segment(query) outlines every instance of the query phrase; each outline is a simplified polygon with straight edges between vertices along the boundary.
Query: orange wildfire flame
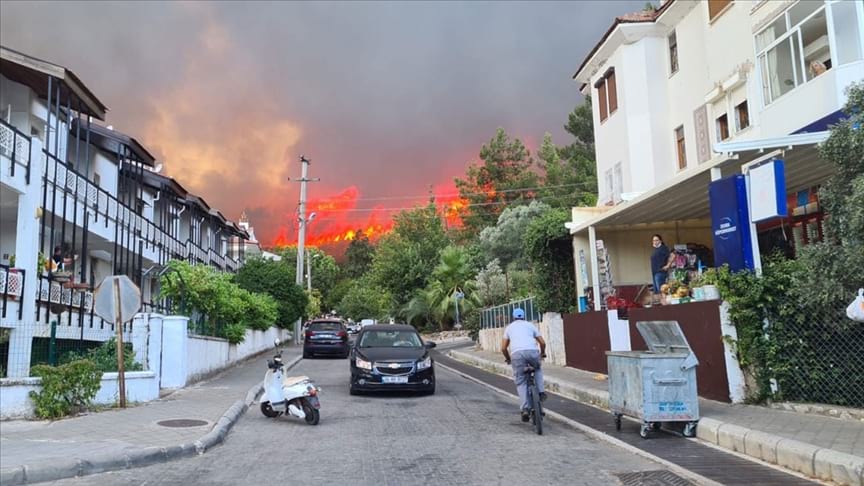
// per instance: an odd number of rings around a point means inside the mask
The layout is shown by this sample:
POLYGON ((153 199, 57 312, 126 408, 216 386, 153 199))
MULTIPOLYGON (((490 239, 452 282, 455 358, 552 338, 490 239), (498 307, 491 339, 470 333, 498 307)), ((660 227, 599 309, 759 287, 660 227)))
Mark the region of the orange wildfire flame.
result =
MULTIPOLYGON (((379 205, 373 208, 371 212, 352 212, 347 210, 356 209, 360 193, 357 187, 351 186, 336 194, 325 198, 311 200, 308 204, 308 213, 316 212, 316 219, 309 225, 306 240, 306 245, 317 247, 344 244, 353 240, 361 233, 371 240, 376 240, 390 232, 393 227, 393 210, 379 205)), ((448 228, 458 228, 462 226, 462 215, 467 207, 468 201, 458 196, 455 186, 452 182, 434 187, 436 205, 447 223, 448 228)), ((296 228, 282 226, 273 242, 273 246, 279 247, 297 244, 296 228)), ((411 203, 400 202, 396 203, 399 207, 423 204, 422 200, 411 203)))

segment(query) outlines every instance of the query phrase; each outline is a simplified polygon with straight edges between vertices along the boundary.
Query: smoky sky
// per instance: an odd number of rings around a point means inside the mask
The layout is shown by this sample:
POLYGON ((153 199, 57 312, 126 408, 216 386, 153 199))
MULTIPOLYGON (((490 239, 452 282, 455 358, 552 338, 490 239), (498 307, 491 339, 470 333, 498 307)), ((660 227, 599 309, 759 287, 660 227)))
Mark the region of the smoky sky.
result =
POLYGON ((444 186, 463 171, 499 126, 534 148, 547 130, 560 145, 570 141, 562 127, 570 111, 582 100, 571 74, 618 14, 641 9, 645 0, 593 2, 211 2, 1 2, 0 7, 0 40, 4 46, 68 67, 110 108, 107 123, 139 139, 164 165, 165 171, 234 220, 247 209, 261 241, 271 241, 281 226, 290 225, 299 190, 289 177, 299 177, 299 155, 304 154, 313 160, 309 174, 322 180, 310 186, 310 198, 324 198, 355 185, 362 197, 425 195, 431 186, 444 186))

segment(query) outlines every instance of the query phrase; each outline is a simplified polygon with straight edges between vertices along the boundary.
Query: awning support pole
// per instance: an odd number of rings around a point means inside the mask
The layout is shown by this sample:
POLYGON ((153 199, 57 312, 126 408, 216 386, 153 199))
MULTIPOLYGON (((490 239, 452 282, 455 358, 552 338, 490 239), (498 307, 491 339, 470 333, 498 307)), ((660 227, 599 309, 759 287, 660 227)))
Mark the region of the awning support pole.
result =
POLYGON ((597 252, 596 239, 596 233, 593 225, 588 227, 591 262, 591 274, 593 290, 594 311, 601 311, 601 299, 599 281, 599 276, 597 252))

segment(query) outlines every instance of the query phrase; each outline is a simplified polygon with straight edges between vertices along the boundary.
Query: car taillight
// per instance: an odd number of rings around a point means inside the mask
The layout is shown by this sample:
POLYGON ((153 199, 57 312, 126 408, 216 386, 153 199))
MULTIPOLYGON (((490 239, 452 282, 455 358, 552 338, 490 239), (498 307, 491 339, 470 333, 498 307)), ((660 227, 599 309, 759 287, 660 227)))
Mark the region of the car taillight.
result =
POLYGON ((342 337, 347 337, 347 332, 343 330, 338 332, 337 331, 337 336, 342 337))
POLYGON ((305 333, 305 337, 312 337, 314 335, 313 331, 307 330, 305 333))

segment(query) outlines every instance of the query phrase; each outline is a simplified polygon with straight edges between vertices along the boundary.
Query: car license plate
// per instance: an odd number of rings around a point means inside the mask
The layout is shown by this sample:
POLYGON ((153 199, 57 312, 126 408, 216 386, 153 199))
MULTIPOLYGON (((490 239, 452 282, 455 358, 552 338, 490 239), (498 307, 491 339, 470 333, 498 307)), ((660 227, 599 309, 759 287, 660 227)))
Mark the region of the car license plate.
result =
POLYGON ((408 377, 406 376, 386 376, 382 377, 382 383, 388 383, 403 384, 408 383, 408 377))

